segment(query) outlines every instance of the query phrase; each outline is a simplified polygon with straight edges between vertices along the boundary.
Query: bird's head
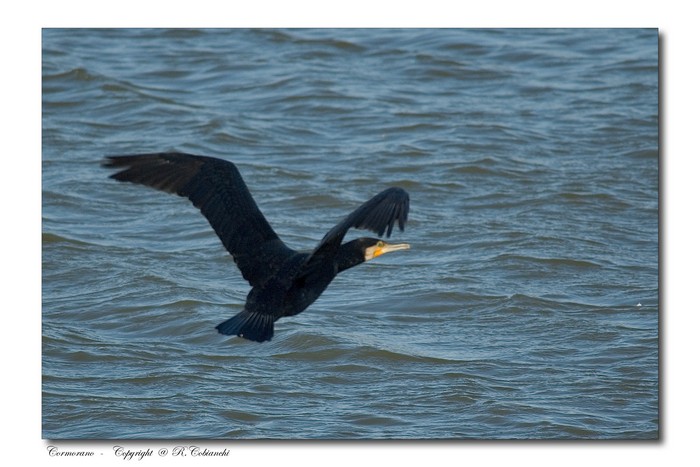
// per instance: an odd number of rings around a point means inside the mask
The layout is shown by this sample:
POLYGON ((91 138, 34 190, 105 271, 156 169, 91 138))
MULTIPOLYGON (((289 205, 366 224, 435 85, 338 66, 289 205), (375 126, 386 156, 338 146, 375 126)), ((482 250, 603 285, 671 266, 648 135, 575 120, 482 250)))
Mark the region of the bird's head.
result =
POLYGON ((390 244, 380 239, 374 238, 361 237, 343 244, 337 256, 337 262, 338 272, 340 272, 377 257, 389 252, 409 249, 410 245, 405 243, 399 244, 390 244))
POLYGON ((407 243, 390 244, 380 239, 372 238, 362 238, 357 240, 359 245, 362 248, 364 260, 368 261, 389 252, 410 249, 410 245, 407 243))

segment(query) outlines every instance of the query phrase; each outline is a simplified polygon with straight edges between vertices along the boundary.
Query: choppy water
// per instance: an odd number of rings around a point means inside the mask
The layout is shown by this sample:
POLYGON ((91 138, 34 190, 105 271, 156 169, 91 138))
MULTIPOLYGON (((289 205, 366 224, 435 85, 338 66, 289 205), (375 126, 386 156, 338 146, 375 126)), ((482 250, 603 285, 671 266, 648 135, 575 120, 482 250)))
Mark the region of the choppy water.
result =
POLYGON ((80 30, 43 31, 43 434, 44 438, 652 438, 658 437, 658 38, 656 30, 80 30), (185 200, 137 186, 115 183, 98 163, 104 155, 179 149, 234 160, 270 223, 290 246, 309 250, 337 220, 384 187, 397 184, 410 192, 412 205, 407 230, 394 238, 413 244, 410 251, 388 255, 340 275, 317 302, 297 317, 278 321, 274 340, 263 345, 216 334, 214 326, 240 310, 249 288, 202 216, 185 200))

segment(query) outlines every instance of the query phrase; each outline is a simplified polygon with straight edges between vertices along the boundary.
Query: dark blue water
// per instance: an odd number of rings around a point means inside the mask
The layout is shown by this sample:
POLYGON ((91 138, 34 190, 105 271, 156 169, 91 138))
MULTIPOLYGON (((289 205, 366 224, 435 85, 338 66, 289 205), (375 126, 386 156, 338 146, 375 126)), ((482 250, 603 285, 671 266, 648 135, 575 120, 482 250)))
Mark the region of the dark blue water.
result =
POLYGON ((658 33, 655 29, 535 30, 48 30, 43 30, 43 269, 43 437, 48 438, 536 438, 651 439, 659 436, 658 387, 658 33), (310 250, 333 225, 376 192, 395 184, 412 195, 407 230, 391 238, 412 244, 412 250, 387 255, 342 274, 315 304, 299 316, 278 321, 274 339, 264 345, 218 335, 213 326, 241 310, 249 288, 203 217, 185 200, 142 187, 115 183, 100 163, 102 156, 176 149, 235 161, 265 216, 289 246, 310 250))

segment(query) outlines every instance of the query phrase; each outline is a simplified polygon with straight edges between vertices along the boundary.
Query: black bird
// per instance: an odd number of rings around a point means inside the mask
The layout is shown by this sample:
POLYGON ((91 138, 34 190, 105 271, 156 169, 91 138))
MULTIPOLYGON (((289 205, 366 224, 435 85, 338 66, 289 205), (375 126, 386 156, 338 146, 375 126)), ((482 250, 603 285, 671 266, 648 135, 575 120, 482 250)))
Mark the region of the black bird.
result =
POLYGON ((188 198, 204 215, 230 254, 244 277, 252 285, 243 311, 215 327, 221 334, 235 335, 259 342, 270 340, 274 332, 273 323, 281 317, 295 315, 303 311, 318 298, 338 273, 385 253, 409 248, 408 244, 389 244, 377 238, 359 238, 342 244, 345 234, 351 228, 365 229, 390 238, 395 221, 403 232, 409 209, 409 196, 403 189, 395 187, 386 189, 363 204, 330 230, 312 252, 298 252, 287 247, 273 230, 259 209, 235 165, 231 162, 211 157, 179 153, 155 153, 137 155, 107 156, 104 166, 123 169, 110 176, 117 180, 140 184, 188 198))

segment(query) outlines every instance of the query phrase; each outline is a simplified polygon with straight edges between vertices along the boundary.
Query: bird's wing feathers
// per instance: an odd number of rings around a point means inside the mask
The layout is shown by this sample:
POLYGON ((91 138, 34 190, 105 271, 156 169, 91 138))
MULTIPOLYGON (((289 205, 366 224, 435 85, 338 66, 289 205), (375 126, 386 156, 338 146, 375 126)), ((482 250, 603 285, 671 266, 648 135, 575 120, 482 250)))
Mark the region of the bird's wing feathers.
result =
POLYGON ((345 235, 350 228, 357 228, 371 231, 382 237, 386 231, 386 236, 390 237, 395 223, 398 222, 399 229, 403 232, 408 215, 409 207, 409 194, 404 190, 397 187, 391 187, 378 194, 363 204, 350 214, 342 221, 330 230, 321 241, 314 251, 314 255, 319 252, 338 249, 345 235))
POLYGON ((294 252, 285 246, 271 227, 257 206, 235 165, 225 160, 181 153, 155 153, 150 154, 108 157, 105 166, 124 169, 110 176, 116 180, 137 183, 188 198, 201 211, 234 259, 245 279, 255 286, 274 273, 281 263, 294 252))

